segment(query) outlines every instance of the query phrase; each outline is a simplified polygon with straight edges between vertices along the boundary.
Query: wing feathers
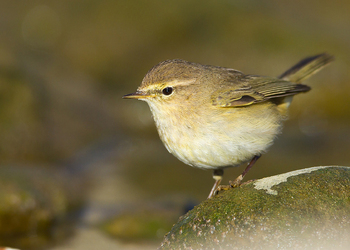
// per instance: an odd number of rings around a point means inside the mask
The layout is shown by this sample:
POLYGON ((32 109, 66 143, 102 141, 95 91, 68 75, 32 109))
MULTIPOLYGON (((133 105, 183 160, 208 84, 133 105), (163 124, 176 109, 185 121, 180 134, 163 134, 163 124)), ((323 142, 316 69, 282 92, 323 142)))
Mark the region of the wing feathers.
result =
POLYGON ((276 78, 256 77, 247 76, 248 84, 249 87, 245 86, 245 87, 235 89, 232 85, 221 89, 215 92, 212 97, 212 103, 214 106, 229 107, 234 107, 245 106, 269 100, 269 99, 283 97, 297 94, 301 92, 306 92, 311 89, 306 85, 293 83, 276 78))

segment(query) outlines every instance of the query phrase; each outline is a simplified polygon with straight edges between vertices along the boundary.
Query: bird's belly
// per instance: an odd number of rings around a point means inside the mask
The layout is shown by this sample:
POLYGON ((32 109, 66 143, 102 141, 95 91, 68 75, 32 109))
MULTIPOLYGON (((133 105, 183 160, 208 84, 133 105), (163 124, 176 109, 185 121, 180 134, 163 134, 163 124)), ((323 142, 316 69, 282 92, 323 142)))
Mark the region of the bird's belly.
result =
POLYGON ((245 140, 238 141, 236 138, 231 138, 219 139, 211 136, 208 134, 193 134, 190 140, 186 141, 182 140, 181 142, 173 143, 165 143, 168 150, 183 162, 192 166, 201 168, 212 169, 238 165, 251 159, 255 154, 264 150, 265 148, 257 148, 253 145, 245 145, 245 140))
POLYGON ((228 111, 222 112, 217 115, 209 116, 204 121, 203 116, 195 117, 195 111, 193 119, 187 120, 175 119, 170 123, 162 124, 162 120, 155 116, 159 135, 169 152, 185 163, 192 166, 200 168, 211 169, 223 168, 233 166, 237 166, 252 159, 256 155, 264 153, 268 147, 272 145, 274 139, 281 129, 281 118, 274 107, 273 108, 260 105, 255 105, 249 109, 258 109, 255 116, 252 116, 243 109, 227 109, 228 111), (171 128, 166 125, 171 123, 171 128))
POLYGON ((232 166, 237 166, 244 162, 245 162, 252 158, 254 154, 245 148, 237 145, 233 142, 220 142, 220 143, 215 140, 210 140, 205 137, 199 140, 195 139, 190 143, 183 143, 180 145, 174 147, 174 143, 172 146, 167 146, 168 150, 179 159, 185 163, 192 166, 200 168, 210 169, 221 168, 232 166))
POLYGON ((163 141, 169 151, 183 162, 192 166, 202 168, 209 169, 222 168, 232 166, 237 166, 252 159, 256 155, 264 153, 272 143, 279 130, 278 126, 267 128, 254 126, 250 127, 246 125, 237 127, 229 126, 212 126, 209 124, 202 129, 197 127, 196 129, 190 128, 183 128, 178 132, 173 131, 165 135, 163 141))

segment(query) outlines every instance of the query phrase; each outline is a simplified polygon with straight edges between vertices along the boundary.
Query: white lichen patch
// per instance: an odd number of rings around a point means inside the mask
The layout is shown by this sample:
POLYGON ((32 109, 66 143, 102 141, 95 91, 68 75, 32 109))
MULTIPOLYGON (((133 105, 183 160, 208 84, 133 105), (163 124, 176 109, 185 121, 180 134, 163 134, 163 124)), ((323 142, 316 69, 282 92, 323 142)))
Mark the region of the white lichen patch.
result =
POLYGON ((276 190, 270 189, 274 186, 279 184, 283 182, 286 182, 289 177, 296 176, 302 174, 310 173, 321 169, 333 167, 334 166, 321 166, 317 167, 313 167, 294 171, 270 177, 267 177, 254 182, 254 188, 259 190, 263 189, 266 190, 266 194, 277 195, 278 193, 276 190))

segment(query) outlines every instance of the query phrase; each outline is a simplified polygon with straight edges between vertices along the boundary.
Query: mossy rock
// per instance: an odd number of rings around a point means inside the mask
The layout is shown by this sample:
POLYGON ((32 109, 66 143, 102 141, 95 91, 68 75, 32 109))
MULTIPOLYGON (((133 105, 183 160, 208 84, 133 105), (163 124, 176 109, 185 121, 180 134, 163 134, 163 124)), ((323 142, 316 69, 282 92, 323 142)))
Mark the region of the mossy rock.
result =
POLYGON ((79 194, 80 187, 72 180, 68 176, 61 172, 42 168, 30 167, 1 166, 0 175, 0 245, 7 245, 22 249, 45 249, 50 246, 69 237, 72 233, 73 225, 77 218, 72 215, 80 208, 83 203, 83 195, 79 194))
POLYGON ((180 218, 162 242, 161 249, 315 249, 319 248, 328 249, 346 249, 350 244, 350 167, 313 167, 257 180, 233 189, 221 192, 216 196, 203 202, 180 218))

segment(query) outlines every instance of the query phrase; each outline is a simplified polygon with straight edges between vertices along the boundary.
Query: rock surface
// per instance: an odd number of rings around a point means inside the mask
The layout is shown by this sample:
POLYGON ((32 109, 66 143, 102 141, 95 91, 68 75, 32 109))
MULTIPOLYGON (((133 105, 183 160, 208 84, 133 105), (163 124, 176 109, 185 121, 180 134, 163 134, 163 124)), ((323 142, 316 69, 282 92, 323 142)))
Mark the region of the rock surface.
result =
POLYGON ((313 167, 261 179, 221 193, 211 199, 204 201, 179 219, 162 242, 161 249, 319 249, 346 249, 350 244, 350 181, 350 167, 313 167))
POLYGON ((77 216, 72 216, 82 205, 84 195, 81 194, 80 189, 76 181, 69 179, 60 172, 47 169, 33 167, 5 166, 1 166, 0 173, 0 245, 6 245, 17 248, 31 250, 47 249, 50 246, 71 236, 72 232, 72 228, 77 216))

